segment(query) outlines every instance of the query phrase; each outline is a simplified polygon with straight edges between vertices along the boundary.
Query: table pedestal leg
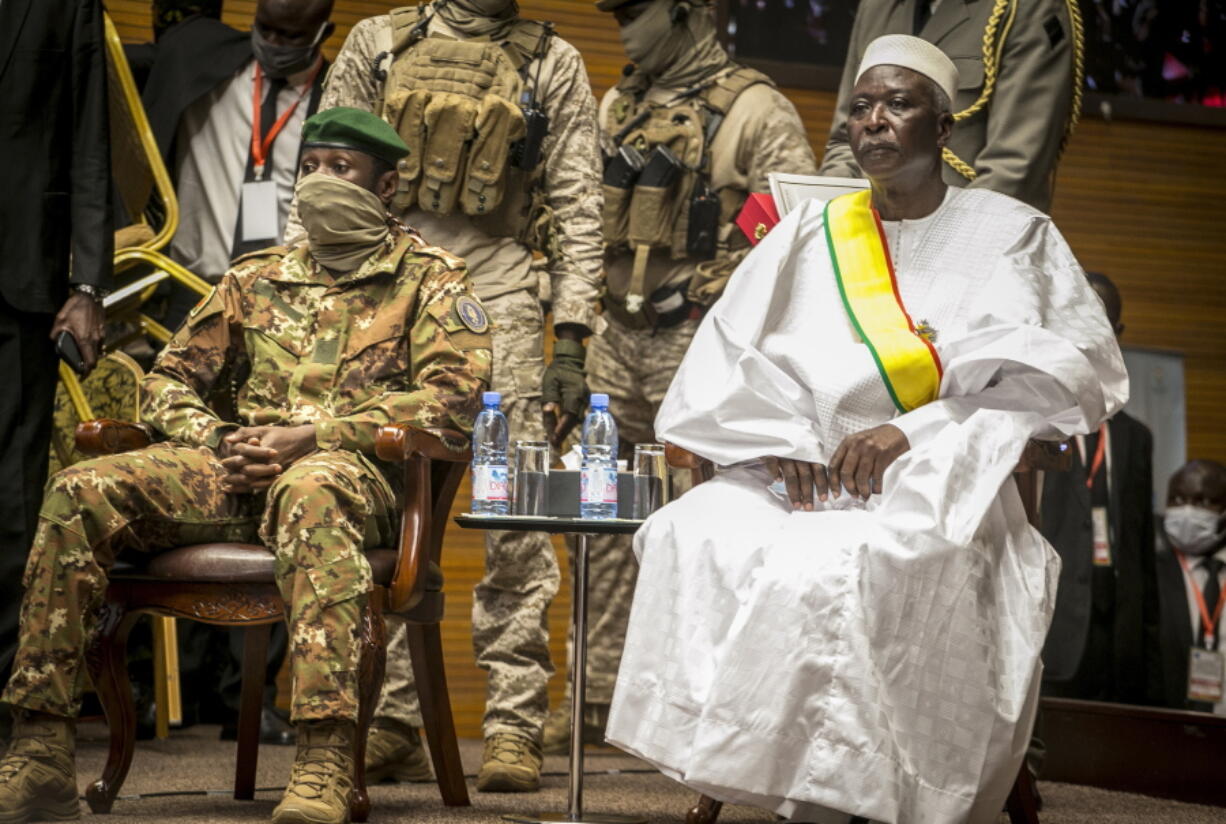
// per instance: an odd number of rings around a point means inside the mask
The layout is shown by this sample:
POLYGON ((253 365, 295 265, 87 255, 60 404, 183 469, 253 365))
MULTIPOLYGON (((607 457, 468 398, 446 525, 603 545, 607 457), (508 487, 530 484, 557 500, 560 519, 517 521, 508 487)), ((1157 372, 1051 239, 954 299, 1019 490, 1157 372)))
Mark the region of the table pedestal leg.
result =
POLYGON ((571 720, 568 789, 568 808, 566 813, 545 813, 533 816, 506 814, 502 819, 520 824, 551 824, 555 822, 566 822, 570 824, 646 824, 646 817, 605 814, 584 814, 583 807, 584 756, 583 733, 585 703, 588 619, 587 608, 589 545, 589 535, 580 533, 577 537, 572 600, 573 651, 570 675, 571 697, 571 720))

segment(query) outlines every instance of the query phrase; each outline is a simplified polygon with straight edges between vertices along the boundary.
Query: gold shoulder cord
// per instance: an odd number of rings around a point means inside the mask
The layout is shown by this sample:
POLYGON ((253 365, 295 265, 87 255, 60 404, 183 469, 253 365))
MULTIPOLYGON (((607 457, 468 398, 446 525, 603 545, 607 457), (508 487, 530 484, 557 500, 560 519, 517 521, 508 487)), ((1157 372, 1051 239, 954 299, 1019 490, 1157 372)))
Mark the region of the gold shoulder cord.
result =
MULTIPOLYGON (((983 40, 984 85, 979 97, 971 106, 953 115, 956 122, 968 119, 987 107, 994 91, 1001 64, 1006 39, 1015 19, 1018 0, 995 0, 995 4, 986 24, 983 40)), ((1073 66, 1073 102, 1059 152, 1061 156, 1080 118, 1082 102, 1084 77, 1084 30, 1077 0, 1065 0, 1072 26, 1073 66)), ((974 180, 977 174, 972 166, 968 164, 946 147, 942 151, 943 160, 967 180, 974 180)))

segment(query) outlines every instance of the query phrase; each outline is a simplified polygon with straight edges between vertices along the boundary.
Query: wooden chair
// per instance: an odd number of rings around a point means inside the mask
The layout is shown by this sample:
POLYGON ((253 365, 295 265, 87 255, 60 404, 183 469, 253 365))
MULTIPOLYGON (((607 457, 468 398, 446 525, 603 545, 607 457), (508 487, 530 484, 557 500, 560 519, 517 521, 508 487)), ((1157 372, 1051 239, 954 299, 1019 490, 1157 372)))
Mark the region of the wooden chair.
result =
MULTIPOLYGON (((125 645, 128 632, 142 612, 188 619, 216 625, 245 628, 245 638, 234 797, 250 801, 254 795, 262 696, 270 625, 285 618, 284 604, 274 581, 274 556, 263 545, 213 543, 173 548, 137 559, 139 566, 121 561, 112 569, 96 636, 85 655, 110 728, 110 749, 102 777, 87 788, 86 798, 93 813, 109 813, 129 770, 135 745, 135 711, 125 665, 125 645)), ((391 611, 405 618, 425 731, 444 804, 467 807, 469 801, 457 744, 444 670, 440 626, 444 603, 440 557, 449 508, 470 457, 465 436, 450 431, 428 432, 405 425, 381 427, 375 445, 380 459, 403 464, 405 499, 397 547, 367 550, 375 585, 361 622, 360 705, 356 739, 351 820, 365 822, 370 810, 364 771, 366 737, 384 677, 385 654, 384 613, 391 611)), ((77 447, 89 454, 112 454, 148 445, 148 431, 136 425, 106 419, 84 422, 77 430, 77 447)))
MULTIPOLYGON (((1039 524, 1038 503, 1038 471, 1063 471, 1069 468, 1071 457, 1064 445, 1032 440, 1025 449, 1014 475, 1029 523, 1037 528, 1039 524)), ((1033 776, 1024 762, 1007 798, 1006 808, 1012 824, 1038 824, 1038 797, 1033 776)), ((690 470, 693 486, 714 477, 714 467, 711 462, 672 444, 666 444, 666 459, 673 468, 690 470)), ((715 824, 724 803, 706 795, 702 795, 694 806, 687 811, 686 824, 715 824)))

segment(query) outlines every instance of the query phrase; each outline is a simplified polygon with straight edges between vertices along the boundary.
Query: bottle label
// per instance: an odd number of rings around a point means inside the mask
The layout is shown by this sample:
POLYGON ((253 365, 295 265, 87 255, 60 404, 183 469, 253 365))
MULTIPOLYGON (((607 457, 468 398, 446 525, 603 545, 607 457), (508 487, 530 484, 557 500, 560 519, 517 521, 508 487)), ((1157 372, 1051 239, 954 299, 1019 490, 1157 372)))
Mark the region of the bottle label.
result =
POLYGON ((472 494, 474 500, 487 501, 509 501, 508 468, 504 465, 479 465, 472 468, 472 494))
POLYGON ((617 471, 615 467, 595 466, 581 469, 581 482, 580 499, 583 504, 611 504, 616 505, 618 501, 617 478, 617 471))

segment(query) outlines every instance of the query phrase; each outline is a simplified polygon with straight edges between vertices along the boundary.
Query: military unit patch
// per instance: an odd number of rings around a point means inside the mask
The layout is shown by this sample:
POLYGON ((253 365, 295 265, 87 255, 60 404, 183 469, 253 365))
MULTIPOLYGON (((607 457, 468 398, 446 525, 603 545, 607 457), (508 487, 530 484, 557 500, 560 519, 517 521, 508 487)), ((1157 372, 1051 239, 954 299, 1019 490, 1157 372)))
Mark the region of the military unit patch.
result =
POLYGON ((457 314, 461 322, 471 331, 478 334, 483 334, 489 330, 489 321, 484 309, 475 298, 466 295, 457 299, 455 306, 457 314))

